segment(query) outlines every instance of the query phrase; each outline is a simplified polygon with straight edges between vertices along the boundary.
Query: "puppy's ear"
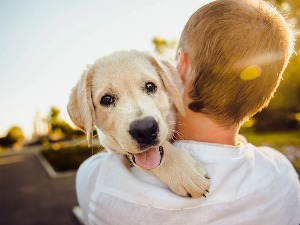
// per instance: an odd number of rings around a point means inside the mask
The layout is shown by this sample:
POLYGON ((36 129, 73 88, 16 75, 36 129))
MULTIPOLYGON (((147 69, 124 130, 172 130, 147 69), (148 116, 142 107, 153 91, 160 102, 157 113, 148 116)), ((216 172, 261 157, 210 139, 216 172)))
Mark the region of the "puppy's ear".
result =
POLYGON ((177 85, 176 85, 180 80, 180 76, 176 69, 168 62, 163 60, 159 61, 157 60, 153 57, 149 55, 147 55, 147 57, 151 63, 156 69, 156 70, 160 77, 167 91, 172 97, 174 101, 176 107, 180 113, 181 115, 185 116, 185 111, 181 95, 177 85))
POLYGON ((84 131, 87 136, 88 146, 91 146, 92 142, 93 130, 93 120, 95 112, 94 111, 94 106, 92 100, 92 78, 94 73, 94 69, 92 68, 87 71, 84 71, 80 79, 74 88, 72 89, 69 101, 67 107, 68 112, 70 117, 74 124, 84 131))

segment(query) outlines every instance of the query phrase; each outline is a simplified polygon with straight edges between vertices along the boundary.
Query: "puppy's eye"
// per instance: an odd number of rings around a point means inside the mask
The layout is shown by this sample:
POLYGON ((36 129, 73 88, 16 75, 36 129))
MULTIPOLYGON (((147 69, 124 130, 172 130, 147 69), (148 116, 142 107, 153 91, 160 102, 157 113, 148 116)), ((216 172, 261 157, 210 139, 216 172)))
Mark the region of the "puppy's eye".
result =
POLYGON ((113 96, 109 95, 105 95, 101 98, 100 103, 102 106, 109 106, 115 102, 115 98, 113 96))
POLYGON ((150 82, 147 82, 145 85, 146 91, 149 93, 155 93, 157 89, 157 87, 154 83, 150 82))

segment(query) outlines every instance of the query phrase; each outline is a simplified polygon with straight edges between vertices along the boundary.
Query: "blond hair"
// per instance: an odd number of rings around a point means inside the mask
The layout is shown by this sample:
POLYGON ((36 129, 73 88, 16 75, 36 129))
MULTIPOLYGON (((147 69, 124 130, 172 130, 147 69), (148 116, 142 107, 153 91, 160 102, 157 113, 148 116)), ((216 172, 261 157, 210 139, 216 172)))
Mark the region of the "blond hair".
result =
POLYGON ((276 9, 266 2, 257 0, 219 0, 210 3, 199 9, 191 16, 182 33, 179 45, 188 54, 192 75, 189 96, 192 101, 188 106, 192 111, 205 113, 225 126, 242 123, 267 106, 277 87, 284 71, 293 52, 294 40, 292 30, 283 17, 276 9), (251 72, 247 78, 247 71, 251 72))

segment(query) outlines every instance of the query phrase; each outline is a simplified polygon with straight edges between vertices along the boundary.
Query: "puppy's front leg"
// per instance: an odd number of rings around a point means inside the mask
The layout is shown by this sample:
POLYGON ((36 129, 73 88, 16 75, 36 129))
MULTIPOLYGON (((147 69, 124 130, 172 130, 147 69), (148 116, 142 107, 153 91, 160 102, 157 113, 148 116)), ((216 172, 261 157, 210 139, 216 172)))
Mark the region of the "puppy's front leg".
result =
POLYGON ((160 179, 169 186, 172 191, 181 196, 196 198, 204 196, 205 198, 209 189, 209 178, 207 173, 204 167, 187 153, 177 148, 167 141, 163 144, 164 152, 164 157, 160 165, 151 171, 160 179))

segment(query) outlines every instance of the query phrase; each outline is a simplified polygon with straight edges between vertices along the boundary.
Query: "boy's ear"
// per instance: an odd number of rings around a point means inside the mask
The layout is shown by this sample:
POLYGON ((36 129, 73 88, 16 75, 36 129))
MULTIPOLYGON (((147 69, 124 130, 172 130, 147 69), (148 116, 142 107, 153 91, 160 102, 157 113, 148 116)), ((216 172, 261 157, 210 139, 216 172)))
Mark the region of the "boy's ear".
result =
POLYGON ((186 81, 186 79, 188 71, 188 67, 189 63, 188 60, 188 56, 186 52, 184 52, 182 48, 179 48, 177 54, 178 54, 178 58, 177 69, 179 73, 183 83, 187 82, 186 81))
POLYGON ((68 112, 71 119, 74 124, 86 133, 87 136, 88 146, 91 146, 92 142, 93 132, 94 129, 93 124, 93 120, 95 112, 94 111, 94 106, 92 100, 92 90, 91 92, 92 84, 92 79, 94 72, 93 67, 87 71, 84 71, 80 79, 74 88, 72 89, 69 101, 67 107, 68 112))
POLYGON ((172 97, 175 105, 180 114, 184 116, 186 115, 181 95, 177 84, 175 80, 181 81, 180 80, 180 79, 176 79, 177 76, 179 78, 179 75, 175 67, 172 66, 169 62, 162 60, 156 60, 153 56, 147 55, 146 57, 149 59, 150 63, 154 66, 164 85, 166 90, 172 97))

